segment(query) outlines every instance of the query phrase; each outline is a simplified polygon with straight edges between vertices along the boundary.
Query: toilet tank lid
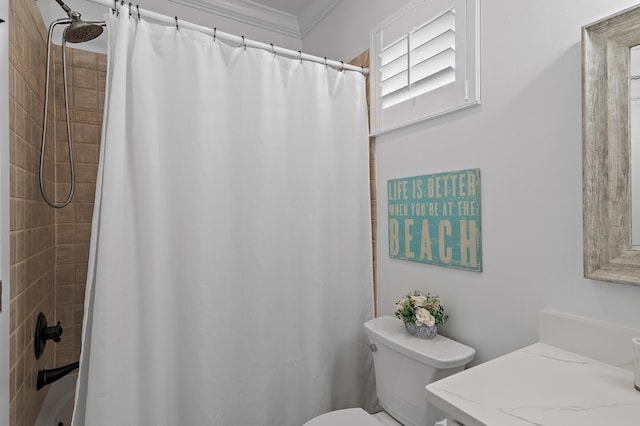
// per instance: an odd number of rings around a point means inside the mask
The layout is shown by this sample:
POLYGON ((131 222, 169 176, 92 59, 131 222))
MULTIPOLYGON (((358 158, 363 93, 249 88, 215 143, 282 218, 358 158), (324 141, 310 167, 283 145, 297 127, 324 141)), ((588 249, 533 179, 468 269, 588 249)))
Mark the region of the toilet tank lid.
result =
POLYGON ((472 360, 475 355, 475 349, 438 334, 434 339, 423 339, 411 336, 405 331, 403 322, 397 318, 389 316, 382 316, 368 321, 364 324, 367 332, 371 339, 387 346, 409 357, 438 369, 444 369, 462 367, 472 360))

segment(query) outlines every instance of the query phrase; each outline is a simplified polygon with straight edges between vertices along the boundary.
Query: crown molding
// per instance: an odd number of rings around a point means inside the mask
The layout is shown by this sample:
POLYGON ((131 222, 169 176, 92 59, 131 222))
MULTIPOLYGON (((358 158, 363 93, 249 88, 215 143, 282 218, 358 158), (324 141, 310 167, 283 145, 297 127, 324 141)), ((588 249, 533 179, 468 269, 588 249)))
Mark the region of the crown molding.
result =
POLYGON ((168 0, 172 2, 228 18, 289 36, 297 39, 301 39, 301 34, 298 20, 296 16, 249 0, 235 1, 234 2, 222 0, 168 0))
POLYGON ((298 22, 300 30, 300 37, 302 38, 306 37, 321 20, 336 6, 342 1, 340 0, 314 0, 302 11, 298 17, 298 22))

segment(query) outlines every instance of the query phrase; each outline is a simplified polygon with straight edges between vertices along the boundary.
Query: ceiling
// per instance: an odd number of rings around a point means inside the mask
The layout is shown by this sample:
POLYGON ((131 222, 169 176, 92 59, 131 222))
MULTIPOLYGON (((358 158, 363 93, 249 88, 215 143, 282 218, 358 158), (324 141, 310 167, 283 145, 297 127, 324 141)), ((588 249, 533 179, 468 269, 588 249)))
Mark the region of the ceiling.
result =
POLYGON ((170 0, 168 1, 212 13, 300 39, 310 32, 317 23, 342 0, 170 0))
POLYGON ((301 12, 310 7, 314 0, 254 0, 254 3, 260 4, 264 6, 269 7, 293 15, 298 16, 301 12))

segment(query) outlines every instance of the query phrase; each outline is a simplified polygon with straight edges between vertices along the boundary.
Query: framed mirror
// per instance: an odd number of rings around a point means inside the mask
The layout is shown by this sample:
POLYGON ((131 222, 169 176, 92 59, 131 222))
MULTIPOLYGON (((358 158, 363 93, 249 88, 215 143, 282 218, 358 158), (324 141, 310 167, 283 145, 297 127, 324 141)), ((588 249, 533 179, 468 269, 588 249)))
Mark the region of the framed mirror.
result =
POLYGON ((631 245, 631 192, 630 169, 631 159, 630 120, 629 115, 631 98, 629 93, 631 48, 640 45, 640 4, 582 28, 583 148, 583 226, 584 248, 584 277, 590 279, 640 285, 640 247, 631 245))
POLYGON ((630 174, 631 190, 630 194, 631 204, 631 246, 636 249, 640 249, 640 184, 632 184, 635 182, 640 182, 640 45, 630 48, 630 55, 629 104, 630 160, 630 174))

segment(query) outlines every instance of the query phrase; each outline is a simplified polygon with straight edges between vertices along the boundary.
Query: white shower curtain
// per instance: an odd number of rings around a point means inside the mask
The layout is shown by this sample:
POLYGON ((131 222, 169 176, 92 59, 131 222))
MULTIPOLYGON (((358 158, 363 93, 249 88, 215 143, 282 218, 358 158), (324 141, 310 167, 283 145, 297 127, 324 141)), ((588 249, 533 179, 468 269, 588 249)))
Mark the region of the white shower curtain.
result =
POLYGON ((367 115, 364 78, 360 73, 336 71, 317 64, 273 56, 270 52, 227 46, 202 33, 135 20, 123 13, 109 20, 110 43, 105 114, 90 257, 81 364, 73 425, 298 426, 313 416, 332 409, 359 406, 372 409, 375 400, 371 358, 362 324, 373 314, 367 115))

